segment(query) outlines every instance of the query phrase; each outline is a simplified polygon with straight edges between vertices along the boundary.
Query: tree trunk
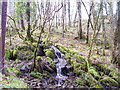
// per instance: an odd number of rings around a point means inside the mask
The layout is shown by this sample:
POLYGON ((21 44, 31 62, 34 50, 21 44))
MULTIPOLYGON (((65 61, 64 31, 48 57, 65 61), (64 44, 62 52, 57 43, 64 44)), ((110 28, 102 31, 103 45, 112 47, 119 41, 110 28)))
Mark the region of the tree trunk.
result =
POLYGON ((64 0, 62 1, 64 5, 62 11, 62 28, 63 30, 62 35, 64 38, 65 30, 65 21, 66 9, 66 0, 64 0))
POLYGON ((87 29, 86 42, 87 45, 89 42, 89 29, 91 17, 91 14, 93 3, 90 7, 90 12, 88 16, 87 29))
POLYGON ((25 29, 24 23, 23 16, 22 12, 21 11, 20 16, 21 20, 20 18, 21 24, 21 26, 24 31, 25 29))
POLYGON ((75 28, 76 20, 77 15, 77 11, 76 9, 75 17, 74 18, 73 25, 75 28))
POLYGON ((28 25, 27 32, 27 39, 30 40, 31 39, 30 28, 31 30, 30 23, 30 2, 27 2, 26 8, 27 7, 26 11, 27 17, 27 27, 28 25))
POLYGON ((103 35, 103 37, 104 41, 103 39, 104 45, 103 50, 103 54, 105 57, 105 53, 106 43, 106 37, 107 39, 106 34, 105 25, 104 20, 104 16, 103 12, 104 4, 103 0, 101 1, 102 5, 102 9, 101 13, 102 23, 103 35))
POLYGON ((78 20, 78 35, 81 40, 82 38, 82 28, 81 15, 81 2, 77 2, 77 7, 79 19, 78 20))
POLYGON ((70 0, 68 0, 68 18, 69 28, 71 25, 70 14, 70 0))
POLYGON ((0 40, 0 72, 3 73, 4 73, 4 63, 5 49, 4 51, 5 45, 5 36, 6 28, 6 24, 7 10, 7 0, 6 1, 5 3, 4 0, 3 0, 2 5, 2 11, 1 22, 1 26, 2 30, 0 40))
POLYGON ((118 64, 119 67, 120 65, 120 60, 119 62, 120 58, 120 0, 117 4, 118 8, 118 12, 117 25, 117 29, 115 30, 114 37, 114 45, 112 55, 112 63, 114 64, 118 64))

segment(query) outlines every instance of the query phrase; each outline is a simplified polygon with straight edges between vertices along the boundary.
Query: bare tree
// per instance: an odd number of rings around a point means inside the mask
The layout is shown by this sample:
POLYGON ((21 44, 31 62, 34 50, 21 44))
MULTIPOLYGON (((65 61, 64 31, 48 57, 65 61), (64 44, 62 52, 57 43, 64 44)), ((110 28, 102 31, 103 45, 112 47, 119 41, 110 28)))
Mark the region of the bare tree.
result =
POLYGON ((86 40, 86 44, 90 43, 89 42, 89 30, 91 17, 91 13, 93 5, 93 2, 90 7, 90 10, 88 11, 90 11, 88 15, 87 27, 87 31, 86 40))
POLYGON ((1 21, 1 25, 2 31, 0 39, 0 72, 3 73, 4 73, 4 63, 5 49, 4 51, 5 43, 5 37, 6 29, 6 25, 7 11, 7 0, 6 1, 5 3, 4 0, 3 0, 2 5, 2 12, 1 21))
POLYGON ((81 1, 78 1, 77 4, 78 16, 79 16, 78 21, 78 35, 81 40, 82 38, 82 26, 81 13, 81 1))
POLYGON ((71 22, 70 11, 70 0, 68 0, 68 21, 69 19, 68 24, 69 22, 69 28, 71 26, 71 22))
POLYGON ((30 2, 27 2, 26 6, 27 8, 26 9, 27 21, 27 27, 28 25, 27 32, 27 38, 30 39, 31 37, 30 31, 31 27, 30 22, 30 2))
POLYGON ((112 53, 112 63, 117 64, 118 64, 119 67, 120 65, 120 61, 119 63, 120 57, 120 1, 118 2, 117 3, 117 8, 118 6, 117 15, 118 13, 117 22, 117 29, 115 30, 114 37, 114 45, 112 53))
POLYGON ((104 42, 103 55, 105 55, 105 51, 104 51, 106 47, 106 37, 107 39, 106 34, 105 26, 104 15, 103 11, 104 7, 104 0, 101 0, 102 9, 101 7, 102 10, 101 11, 102 23, 103 35, 104 42))
POLYGON ((62 35, 64 38, 65 28, 65 22, 66 10, 66 0, 63 0, 62 3, 63 3, 62 16, 62 28, 63 30, 62 35))

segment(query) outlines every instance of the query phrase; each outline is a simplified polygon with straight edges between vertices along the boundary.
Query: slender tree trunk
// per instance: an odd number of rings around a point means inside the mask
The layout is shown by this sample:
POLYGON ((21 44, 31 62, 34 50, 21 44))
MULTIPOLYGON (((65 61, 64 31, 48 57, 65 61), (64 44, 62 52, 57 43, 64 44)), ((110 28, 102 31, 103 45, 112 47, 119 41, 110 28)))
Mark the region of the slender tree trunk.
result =
POLYGON ((115 30, 114 37, 114 45, 112 55, 112 63, 114 64, 118 64, 119 67, 120 65, 120 60, 119 62, 120 58, 120 0, 117 4, 118 8, 118 12, 116 13, 118 13, 117 24, 117 29, 115 30))
POLYGON ((103 51, 103 55, 105 55, 106 42, 106 37, 107 39, 106 34, 105 26, 104 19, 103 8, 104 8, 103 5, 104 7, 103 3, 104 5, 103 1, 104 0, 101 1, 102 5, 102 11, 101 12, 102 16, 101 14, 102 18, 102 24, 103 34, 104 44, 103 51))
POLYGON ((27 2, 27 6, 26 4, 27 8, 26 10, 27 18, 27 27, 28 25, 27 32, 27 39, 30 40, 31 39, 30 28, 31 30, 30 23, 30 2, 27 2))
POLYGON ((90 7, 90 12, 88 16, 87 29, 87 33, 86 40, 86 44, 90 43, 89 42, 89 29, 91 17, 91 14, 93 3, 90 7))
POLYGON ((4 0, 3 0, 2 5, 2 11, 1 22, 1 26, 2 30, 0 40, 0 72, 3 73, 4 73, 4 63, 5 49, 4 51, 5 45, 5 37, 6 29, 6 25, 7 11, 7 0, 6 1, 5 3, 4 0))
POLYGON ((70 14, 70 0, 68 0, 68 18, 69 28, 71 26, 71 22, 70 17, 71 19, 70 14))
POLYGON ((23 17, 22 11, 20 14, 21 20, 20 18, 21 22, 21 26, 24 31, 25 29, 23 17))
POLYGON ((77 7, 79 19, 77 20, 79 20, 78 23, 78 35, 81 40, 82 38, 82 27, 81 14, 81 2, 77 2, 77 7))
POLYGON ((65 30, 65 21, 66 9, 66 0, 65 1, 63 0, 63 6, 64 4, 62 11, 62 28, 63 30, 62 35, 64 38, 65 30))
POLYGON ((76 20, 77 15, 77 11, 76 9, 75 17, 74 18, 73 25, 75 28, 76 20))

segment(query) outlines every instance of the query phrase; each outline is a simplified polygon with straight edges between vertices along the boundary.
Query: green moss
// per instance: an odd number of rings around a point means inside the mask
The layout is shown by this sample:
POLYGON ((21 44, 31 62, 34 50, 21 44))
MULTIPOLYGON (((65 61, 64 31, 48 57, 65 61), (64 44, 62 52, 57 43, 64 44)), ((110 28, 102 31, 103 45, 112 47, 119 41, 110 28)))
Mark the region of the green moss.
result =
POLYGON ((67 59, 71 58, 71 54, 70 53, 66 53, 65 56, 66 60, 67 59))
POLYGON ((37 47, 37 43, 35 42, 31 44, 35 47, 37 47))
POLYGON ((75 56, 74 57, 78 60, 81 60, 79 61, 85 62, 86 59, 82 56, 81 56, 77 53, 73 55, 75 56))
POLYGON ((77 62, 73 63, 74 68, 80 68, 81 64, 79 63, 75 63, 77 62))
POLYGON ((64 46, 60 46, 58 47, 61 52, 65 53, 65 54, 70 52, 68 48, 64 46))
POLYGON ((70 45, 73 49, 75 46, 75 45, 71 43, 70 45))
POLYGON ((74 81, 75 83, 78 87, 83 88, 85 85, 85 83, 83 79, 82 78, 78 78, 74 81))
POLYGON ((89 69, 89 73, 93 75, 95 77, 100 77, 100 76, 94 67, 91 66, 89 69))
POLYGON ((31 75, 40 79, 42 79, 43 78, 42 74, 36 71, 32 71, 31 74, 31 75))
POLYGON ((49 57, 46 58, 46 59, 50 64, 52 67, 53 68, 55 68, 55 62, 49 57))
POLYGON ((55 58, 54 50, 51 48, 50 49, 46 49, 44 50, 47 57, 54 58, 55 58))
POLYGON ((13 49, 9 49, 7 52, 7 53, 6 57, 10 60, 16 60, 18 55, 18 54, 17 50, 13 49))
POLYGON ((20 50, 27 51, 28 49, 28 45, 24 44, 20 45, 18 45, 18 50, 20 50))
POLYGON ((36 59, 37 61, 41 61, 41 57, 39 56, 37 56, 36 59))
POLYGON ((87 73, 86 73, 84 78, 86 81, 88 86, 91 86, 92 84, 97 82, 91 74, 87 73))
POLYGON ((25 83, 18 78, 13 75, 7 77, 0 73, 0 77, 2 77, 2 79, 0 79, 0 86, 1 90, 3 88, 29 88, 26 83, 25 83))

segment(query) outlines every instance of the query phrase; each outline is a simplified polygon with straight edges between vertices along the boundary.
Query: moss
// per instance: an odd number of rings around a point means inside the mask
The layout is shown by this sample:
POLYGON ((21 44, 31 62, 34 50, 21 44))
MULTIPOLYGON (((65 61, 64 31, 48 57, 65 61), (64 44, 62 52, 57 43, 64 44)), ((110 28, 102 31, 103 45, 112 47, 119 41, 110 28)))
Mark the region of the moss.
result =
POLYGON ((73 64, 74 68, 80 68, 81 64, 79 63, 74 62, 73 64))
POLYGON ((91 74, 87 73, 86 72, 84 79, 86 80, 86 84, 90 87, 92 84, 97 82, 91 74))
POLYGON ((42 79, 43 78, 42 74, 36 71, 32 71, 31 74, 31 75, 40 79, 42 79))
POLYGON ((27 51, 28 49, 28 45, 24 44, 20 45, 18 45, 18 50, 20 50, 27 51))
POLYGON ((18 55, 18 54, 17 50, 13 49, 9 49, 7 52, 7 53, 6 57, 10 60, 16 60, 18 55))
POLYGON ((89 73, 91 74, 96 78, 100 78, 100 76, 94 67, 91 66, 89 69, 89 73))
POLYGON ((31 44, 35 47, 37 47, 37 43, 35 42, 31 44))
POLYGON ((75 46, 75 45, 71 43, 70 45, 73 49, 75 46))
POLYGON ((71 58, 71 54, 70 53, 66 53, 65 56, 66 60, 67 59, 71 58))
POLYGON ((54 50, 51 48, 49 49, 45 49, 44 52, 45 50, 45 54, 47 57, 54 58, 55 58, 54 50))
POLYGON ((65 53, 65 54, 70 52, 70 51, 67 47, 63 46, 60 46, 58 47, 61 52, 65 53))
POLYGON ((37 61, 41 61, 41 57, 39 56, 37 56, 36 59, 37 61))
POLYGON ((113 70, 111 68, 113 67, 111 67, 106 64, 96 64, 97 67, 96 67, 98 71, 101 71, 105 73, 103 74, 109 75, 109 73, 113 70))
POLYGON ((46 58, 46 59, 50 64, 52 67, 53 68, 55 68, 55 62, 49 57, 46 58))
POLYGON ((81 56, 78 54, 74 54, 74 55, 77 60, 81 60, 79 61, 85 62, 86 59, 82 56, 81 56))
POLYGON ((29 50, 27 51, 19 51, 18 54, 18 59, 21 60, 31 60, 34 56, 33 52, 29 50))
POLYGON ((108 87, 119 87, 119 83, 117 81, 110 77, 106 76, 104 76, 104 78, 100 80, 101 84, 104 85, 108 87))
POLYGON ((83 79, 81 78, 77 78, 74 82, 78 87, 83 88, 85 85, 85 83, 83 79))

